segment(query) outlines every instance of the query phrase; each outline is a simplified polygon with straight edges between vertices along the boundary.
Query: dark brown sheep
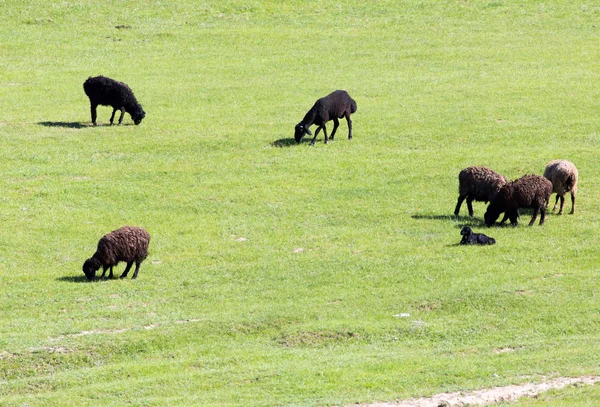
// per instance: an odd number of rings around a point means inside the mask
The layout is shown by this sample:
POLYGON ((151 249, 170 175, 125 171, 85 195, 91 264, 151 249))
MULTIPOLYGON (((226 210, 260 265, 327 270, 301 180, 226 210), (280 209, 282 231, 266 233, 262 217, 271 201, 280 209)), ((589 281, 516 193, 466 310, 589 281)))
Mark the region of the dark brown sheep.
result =
POLYGON ((94 279, 96 271, 101 267, 104 269, 100 279, 103 279, 108 268, 110 271, 109 278, 113 278, 113 267, 122 261, 127 262, 126 268, 120 278, 125 278, 134 262, 136 263, 136 269, 131 279, 136 279, 142 261, 147 257, 150 238, 149 233, 140 227, 125 226, 105 235, 99 240, 96 253, 83 264, 83 271, 89 281, 94 279))
POLYGON ((110 78, 102 76, 96 77, 89 77, 83 84, 84 90, 90 101, 91 116, 93 125, 96 126, 97 110, 97 105, 112 106, 113 110, 110 120, 112 126, 116 111, 120 110, 121 114, 118 123, 121 125, 125 112, 129 113, 135 125, 139 125, 146 114, 138 102, 129 86, 124 83, 116 81, 110 78))
POLYGON ((516 180, 505 184, 491 202, 484 216, 485 222, 487 226, 492 226, 501 213, 505 211, 505 215, 501 223, 502 225, 508 218, 515 227, 518 224, 519 208, 533 208, 534 214, 528 226, 533 226, 541 210, 540 226, 544 223, 549 198, 552 192, 552 183, 544 177, 536 175, 526 175, 516 180))
POLYGON ((295 126, 295 139, 298 144, 305 134, 312 135, 309 128, 313 123, 318 126, 311 144, 314 145, 316 138, 322 128, 325 136, 324 143, 328 144, 328 138, 325 124, 329 121, 333 119, 334 127, 330 139, 333 140, 339 124, 339 118, 345 117, 347 121, 349 129, 348 140, 352 139, 352 123, 350 115, 358 110, 355 102, 345 90, 336 90, 330 94, 317 100, 311 109, 306 114, 302 121, 295 126))
POLYGON ((462 203, 466 197, 469 214, 472 218, 474 214, 472 206, 472 201, 476 201, 491 202, 501 188, 508 181, 505 177, 486 167, 480 166, 472 166, 461 170, 458 177, 459 181, 459 195, 454 214, 458 216, 462 203))

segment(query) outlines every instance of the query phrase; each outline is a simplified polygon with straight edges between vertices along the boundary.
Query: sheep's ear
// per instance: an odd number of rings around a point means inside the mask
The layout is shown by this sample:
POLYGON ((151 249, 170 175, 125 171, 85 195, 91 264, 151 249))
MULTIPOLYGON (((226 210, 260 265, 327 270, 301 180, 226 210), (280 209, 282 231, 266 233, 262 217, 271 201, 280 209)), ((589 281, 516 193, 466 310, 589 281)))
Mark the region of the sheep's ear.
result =
POLYGON ((304 128, 305 133, 312 136, 312 132, 307 128, 304 128))

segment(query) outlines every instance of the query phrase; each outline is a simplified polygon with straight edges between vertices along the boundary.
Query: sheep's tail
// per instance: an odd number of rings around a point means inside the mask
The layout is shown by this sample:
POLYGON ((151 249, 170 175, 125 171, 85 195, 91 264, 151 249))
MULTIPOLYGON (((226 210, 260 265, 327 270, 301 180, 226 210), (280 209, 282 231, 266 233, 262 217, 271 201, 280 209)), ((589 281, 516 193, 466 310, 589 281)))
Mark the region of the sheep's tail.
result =
POLYGON ((573 186, 574 182, 573 176, 571 174, 566 180, 565 185, 567 189, 567 190, 571 190, 573 186))
POLYGON ((352 99, 351 100, 351 113, 355 113, 357 110, 357 106, 356 102, 352 99))

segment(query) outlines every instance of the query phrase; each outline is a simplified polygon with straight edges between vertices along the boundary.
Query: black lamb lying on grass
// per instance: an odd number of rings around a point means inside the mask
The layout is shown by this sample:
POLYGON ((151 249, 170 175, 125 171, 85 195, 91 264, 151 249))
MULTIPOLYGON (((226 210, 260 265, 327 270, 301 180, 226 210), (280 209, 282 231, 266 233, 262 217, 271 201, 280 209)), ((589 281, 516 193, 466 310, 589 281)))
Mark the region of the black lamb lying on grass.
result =
POLYGON ((487 226, 493 225, 501 213, 505 213, 504 217, 501 222, 502 225, 509 218, 512 225, 517 226, 518 222, 520 208, 532 208, 534 211, 533 216, 529 224, 531 227, 535 222, 538 215, 541 211, 540 226, 544 223, 548 203, 553 187, 551 182, 547 179, 541 176, 535 175, 526 175, 516 180, 505 184, 490 203, 484 215, 484 219, 487 226))
POLYGON ((311 109, 306 114, 302 121, 295 126, 295 139, 298 144, 305 134, 312 135, 309 128, 313 123, 318 126, 311 144, 313 146, 320 130, 323 129, 325 137, 324 142, 328 144, 328 138, 325 124, 332 119, 334 122, 334 127, 330 139, 333 140, 339 124, 339 118, 345 117, 347 121, 349 130, 348 139, 352 139, 352 123, 350 115, 358 110, 356 103, 345 90, 336 90, 330 94, 317 100, 311 109))
POLYGON ((104 279, 106 271, 110 268, 109 278, 113 278, 113 267, 122 261, 127 262, 126 269, 120 277, 121 279, 126 277, 134 262, 136 263, 136 269, 131 279, 136 279, 142 261, 147 257, 150 238, 149 233, 140 227, 125 226, 105 235, 99 240, 96 253, 83 264, 83 271, 89 281, 94 279, 96 271, 101 267, 104 269, 100 279, 104 279))
POLYGON ((473 245, 475 244, 480 245, 491 245, 496 243, 494 238, 489 237, 484 234, 478 233, 473 232, 470 227, 464 226, 460 232, 463 237, 460 242, 461 245, 473 245))
POLYGON ((121 113, 118 123, 121 125, 125 112, 129 113, 136 126, 139 125, 146 114, 138 102, 129 86, 124 83, 116 81, 110 78, 102 76, 90 77, 85 81, 83 85, 85 93, 90 98, 92 124, 96 125, 97 112, 96 111, 98 105, 113 106, 113 111, 110 120, 110 124, 113 124, 115 114, 118 109, 121 113))

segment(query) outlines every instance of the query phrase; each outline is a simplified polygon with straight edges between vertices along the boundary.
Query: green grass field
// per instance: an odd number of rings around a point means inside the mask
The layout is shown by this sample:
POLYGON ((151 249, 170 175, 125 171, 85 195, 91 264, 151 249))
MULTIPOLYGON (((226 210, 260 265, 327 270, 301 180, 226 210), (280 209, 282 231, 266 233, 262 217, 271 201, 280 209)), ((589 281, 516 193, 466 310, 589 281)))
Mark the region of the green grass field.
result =
MULTIPOLYGON (((543 1, 373 1, 356 4, 324 1, 32 1, 0 0, 0 283, 0 406, 168 406, 319 406, 386 401, 560 377, 600 374, 599 230, 600 218, 600 118, 600 7, 589 2, 543 1), (523 213, 519 227, 483 227, 484 203, 474 203, 475 218, 451 217, 457 200, 458 172, 469 165, 486 165, 512 179, 527 173, 541 174, 550 159, 570 159, 580 170, 576 215, 548 216, 545 226, 526 227, 531 215, 523 213), (151 234, 150 254, 136 279, 87 283, 81 269, 102 235, 126 224, 145 227, 151 234), (293 143, 293 128, 317 99, 336 89, 346 89, 357 102, 353 140, 348 142, 346 122, 342 121, 334 142, 324 146, 322 133, 315 146, 293 143), (99 127, 90 127, 89 102, 81 86, 88 76, 104 75, 128 83, 148 114, 139 127, 126 115, 123 126, 107 126, 112 108, 98 108, 99 127), (492 247, 458 247, 464 224, 496 238, 492 247)), ((600 386, 561 390, 521 405, 594 405, 600 398, 600 386)))

